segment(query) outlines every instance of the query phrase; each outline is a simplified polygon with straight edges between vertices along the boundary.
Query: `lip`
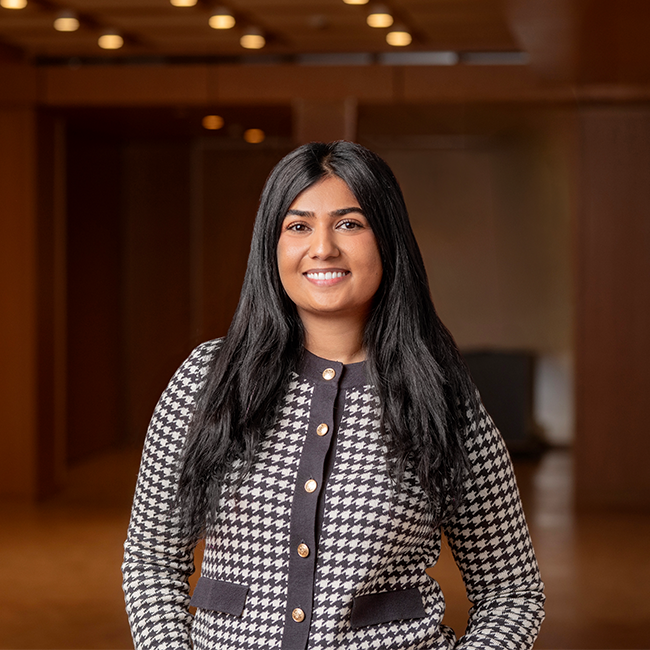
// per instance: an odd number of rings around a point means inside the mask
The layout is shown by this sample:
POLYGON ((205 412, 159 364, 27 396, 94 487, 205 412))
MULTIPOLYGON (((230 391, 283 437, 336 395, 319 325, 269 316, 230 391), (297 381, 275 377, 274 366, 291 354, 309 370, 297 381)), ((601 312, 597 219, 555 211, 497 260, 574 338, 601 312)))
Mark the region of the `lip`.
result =
POLYGON ((345 280, 350 274, 349 270, 338 268, 319 268, 315 269, 310 269, 302 274, 309 282, 317 286, 326 287, 335 285, 345 280), (315 274, 318 274, 322 277, 314 277, 315 274))

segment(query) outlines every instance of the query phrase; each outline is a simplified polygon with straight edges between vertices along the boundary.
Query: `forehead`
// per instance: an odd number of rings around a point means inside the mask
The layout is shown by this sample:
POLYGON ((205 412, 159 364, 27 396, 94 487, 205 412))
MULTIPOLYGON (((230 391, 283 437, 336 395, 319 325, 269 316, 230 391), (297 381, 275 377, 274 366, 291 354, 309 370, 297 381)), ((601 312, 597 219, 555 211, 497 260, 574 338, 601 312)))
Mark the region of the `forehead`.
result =
POLYGON ((329 212, 343 208, 360 207, 359 203, 347 184, 340 178, 336 176, 328 176, 304 190, 299 194, 290 206, 290 209, 313 212, 329 212))

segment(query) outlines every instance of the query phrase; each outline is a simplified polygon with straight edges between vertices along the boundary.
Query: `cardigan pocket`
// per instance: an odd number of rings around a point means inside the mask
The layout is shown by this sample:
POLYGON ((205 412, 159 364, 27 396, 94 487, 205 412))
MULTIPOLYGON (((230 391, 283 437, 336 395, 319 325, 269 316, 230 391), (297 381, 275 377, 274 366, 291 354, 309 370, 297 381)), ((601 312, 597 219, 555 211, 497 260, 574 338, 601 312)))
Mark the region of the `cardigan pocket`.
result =
POLYGON ((354 597, 351 615, 351 627, 356 628, 399 620, 426 617, 421 594, 418 588, 412 588, 394 591, 381 592, 354 597))
POLYGON ((238 616, 242 615, 249 587, 228 582, 213 579, 201 576, 197 583, 190 602, 190 605, 203 609, 221 612, 238 616))

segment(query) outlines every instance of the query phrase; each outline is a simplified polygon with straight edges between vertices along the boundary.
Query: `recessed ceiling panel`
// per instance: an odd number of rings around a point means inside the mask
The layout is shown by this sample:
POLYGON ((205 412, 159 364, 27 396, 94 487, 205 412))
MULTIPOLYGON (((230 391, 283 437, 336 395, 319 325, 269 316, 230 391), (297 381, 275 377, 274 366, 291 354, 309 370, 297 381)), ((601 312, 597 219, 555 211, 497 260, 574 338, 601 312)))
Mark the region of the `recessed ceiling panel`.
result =
MULTIPOLYGON (((105 29, 114 28, 125 34, 125 44, 118 54, 191 56, 248 55, 238 42, 243 30, 251 24, 262 29, 268 40, 263 52, 290 54, 335 52, 381 52, 393 49, 386 42, 387 29, 374 29, 365 24, 369 6, 350 6, 339 0, 214 0, 216 4, 225 4, 237 18, 237 25, 231 30, 213 30, 207 25, 212 6, 209 2, 200 2, 194 7, 185 8, 173 7, 168 0, 49 0, 41 5, 32 0, 24 10, 0 10, 0 43, 19 46, 29 58, 67 55, 80 57, 115 56, 115 53, 104 53, 97 45, 97 36, 105 29), (73 9, 80 14, 81 26, 77 33, 61 34, 54 31, 53 22, 59 10, 73 9)), ((493 50, 516 49, 502 12, 500 0, 386 0, 397 21, 403 22, 414 37, 408 50, 493 50)))

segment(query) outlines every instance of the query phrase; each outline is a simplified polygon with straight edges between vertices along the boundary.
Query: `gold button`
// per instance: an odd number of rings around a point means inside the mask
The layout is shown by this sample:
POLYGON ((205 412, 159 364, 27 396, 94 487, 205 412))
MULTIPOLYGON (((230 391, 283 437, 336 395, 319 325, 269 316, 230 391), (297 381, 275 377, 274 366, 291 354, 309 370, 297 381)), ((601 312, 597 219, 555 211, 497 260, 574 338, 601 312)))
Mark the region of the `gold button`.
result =
POLYGON ((297 546, 297 551, 300 557, 305 558, 309 555, 309 548, 306 544, 302 543, 297 546))
POLYGON ((325 423, 321 423, 317 428, 317 434, 320 436, 324 436, 328 433, 329 429, 328 425, 325 423))
POLYGON ((305 484, 304 488, 305 488, 306 492, 310 493, 314 492, 317 488, 317 483, 314 479, 309 479, 305 484))
POLYGON ((299 608, 295 608, 292 612, 292 619, 296 622, 301 622, 305 619, 305 614, 303 610, 299 608))
POLYGON ((323 371, 322 375, 325 380, 330 380, 334 378, 336 374, 335 370, 331 368, 328 368, 323 371))

